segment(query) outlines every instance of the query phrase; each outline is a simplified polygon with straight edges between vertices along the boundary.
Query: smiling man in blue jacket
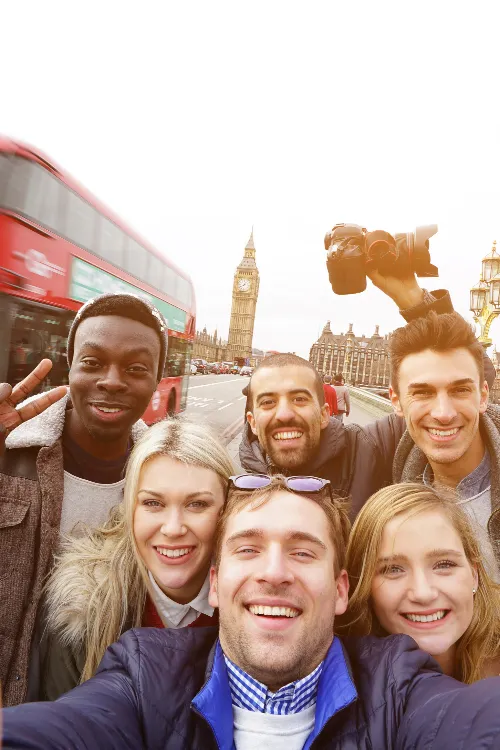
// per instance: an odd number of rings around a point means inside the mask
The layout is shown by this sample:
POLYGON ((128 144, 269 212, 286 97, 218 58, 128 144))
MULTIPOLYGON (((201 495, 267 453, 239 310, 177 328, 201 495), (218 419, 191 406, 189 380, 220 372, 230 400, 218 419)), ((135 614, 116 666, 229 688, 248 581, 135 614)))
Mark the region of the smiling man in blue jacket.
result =
POLYGON ((440 673, 435 662, 408 637, 340 639, 333 632, 334 618, 347 607, 348 581, 343 565, 349 524, 342 506, 331 500, 328 482, 278 477, 257 480, 247 475, 246 484, 268 482, 263 490, 231 489, 226 510, 219 523, 215 564, 211 572, 211 603, 220 609, 220 637, 214 628, 173 630, 141 629, 128 632, 108 650, 95 677, 53 703, 28 704, 4 710, 4 749, 25 748, 32 750, 248 750, 256 748, 296 750, 410 750, 455 750, 459 748, 500 748, 500 680, 496 678, 466 686, 440 673))

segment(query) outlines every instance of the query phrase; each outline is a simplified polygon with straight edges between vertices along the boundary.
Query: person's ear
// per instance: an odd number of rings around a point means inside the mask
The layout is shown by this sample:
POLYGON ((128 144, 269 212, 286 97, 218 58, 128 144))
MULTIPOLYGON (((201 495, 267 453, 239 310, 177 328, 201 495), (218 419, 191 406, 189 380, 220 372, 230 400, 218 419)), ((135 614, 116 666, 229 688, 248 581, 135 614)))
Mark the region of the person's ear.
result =
POLYGON ((218 608, 217 579, 217 573, 216 569, 213 564, 210 569, 210 587, 208 599, 209 605, 215 608, 218 608))
POLYGON ((399 397, 394 389, 392 385, 389 385, 389 397, 393 407, 395 413, 400 417, 404 417, 404 414, 401 405, 399 397))
POLYGON ((344 614, 347 608, 348 604, 349 581, 347 572, 346 570, 342 570, 339 575, 336 582, 337 593, 335 607, 335 615, 340 615, 344 614))
POLYGON ((474 588, 476 591, 479 585, 479 577, 477 567, 474 563, 472 566, 472 570, 474 582, 474 588))
POLYGON ((489 388, 488 384, 486 380, 484 380, 483 385, 480 392, 480 403, 479 412, 484 413, 488 407, 489 395, 489 388))
POLYGON ((246 415, 246 418, 252 432, 255 436, 257 436, 257 432, 255 419, 252 412, 248 411, 246 415))
POLYGON ((321 408, 321 417, 320 426, 321 430, 325 429, 329 423, 330 419, 330 414, 329 407, 327 403, 325 403, 321 408))

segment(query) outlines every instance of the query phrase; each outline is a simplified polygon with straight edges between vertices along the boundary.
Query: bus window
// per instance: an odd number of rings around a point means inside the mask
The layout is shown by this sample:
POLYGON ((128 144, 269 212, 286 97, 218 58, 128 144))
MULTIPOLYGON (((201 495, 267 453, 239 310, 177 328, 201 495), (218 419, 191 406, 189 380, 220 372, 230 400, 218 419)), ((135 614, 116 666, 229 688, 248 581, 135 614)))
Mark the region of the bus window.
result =
POLYGON ((189 306, 191 305, 191 284, 187 280, 180 276, 178 276, 177 285, 177 299, 182 303, 189 306))
POLYGON ((138 242, 129 237, 128 239, 125 258, 125 270, 140 280, 146 280, 147 264, 148 259, 146 251, 138 242))
POLYGON ((177 275, 173 269, 166 265, 164 265, 163 270, 163 278, 161 287, 161 291, 170 296, 176 298, 176 281, 177 275))
POLYGON ((12 162, 7 155, 0 153, 0 206, 4 206, 6 201, 6 196, 8 180, 12 162))
POLYGON ((43 305, 17 301, 13 303, 11 317, 10 346, 7 377, 7 382, 14 385, 22 380, 44 358, 52 359, 53 367, 42 387, 43 390, 68 383, 68 367, 66 359, 66 344, 68 331, 75 313, 43 305))
POLYGON ((57 178, 41 167, 36 166, 37 170, 41 172, 40 185, 42 200, 37 214, 32 217, 41 224, 51 229, 58 234, 64 234, 62 218, 63 214, 62 205, 62 201, 65 196, 65 190, 63 185, 57 178))
POLYGON ((110 263, 119 267, 123 266, 124 245, 126 236, 118 226, 100 214, 98 222, 98 231, 96 245, 96 253, 102 258, 110 263))
POLYGON ((187 354, 189 343, 182 339, 173 336, 169 336, 168 343, 168 350, 164 376, 167 377, 178 377, 186 374, 186 368, 189 364, 187 361, 187 354))
MULTIPOLYGON (((23 158, 13 156, 10 160, 11 169, 8 180, 5 176, 4 196, 1 203, 7 207, 60 234, 63 229, 61 225, 61 200, 63 187, 59 180, 39 165, 23 158)), ((3 180, 0 173, 0 185, 3 180)))
POLYGON ((97 217, 97 212, 93 207, 71 190, 67 190, 67 201, 65 209, 65 229, 64 234, 69 240, 75 244, 92 251, 94 250, 94 239, 95 221, 97 217))
POLYGON ((34 165, 28 160, 12 156, 11 160, 12 168, 6 188, 4 204, 6 208, 21 214, 30 215, 30 210, 33 210, 33 188, 30 192, 30 183, 36 182, 36 173, 34 169, 34 165))
POLYGON ((161 282, 163 270, 163 264, 161 260, 154 255, 150 253, 149 256, 149 261, 147 277, 147 283, 161 291, 161 282))

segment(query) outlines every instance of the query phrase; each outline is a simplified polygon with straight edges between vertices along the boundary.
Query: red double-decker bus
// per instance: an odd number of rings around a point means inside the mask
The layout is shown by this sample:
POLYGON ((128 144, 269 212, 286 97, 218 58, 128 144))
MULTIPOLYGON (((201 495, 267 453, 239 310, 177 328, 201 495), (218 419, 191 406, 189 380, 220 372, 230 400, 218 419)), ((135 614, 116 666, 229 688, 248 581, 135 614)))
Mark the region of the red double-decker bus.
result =
POLYGON ((41 153, 25 145, 0 137, 0 382, 18 383, 43 357, 53 359, 53 367, 43 387, 47 389, 68 382, 66 355, 67 333, 76 312, 85 301, 103 292, 131 292, 149 299, 165 316, 168 326, 168 356, 164 375, 144 415, 146 422, 151 423, 185 408, 192 347, 195 333, 195 297, 191 279, 160 253, 149 245, 68 175, 41 153))

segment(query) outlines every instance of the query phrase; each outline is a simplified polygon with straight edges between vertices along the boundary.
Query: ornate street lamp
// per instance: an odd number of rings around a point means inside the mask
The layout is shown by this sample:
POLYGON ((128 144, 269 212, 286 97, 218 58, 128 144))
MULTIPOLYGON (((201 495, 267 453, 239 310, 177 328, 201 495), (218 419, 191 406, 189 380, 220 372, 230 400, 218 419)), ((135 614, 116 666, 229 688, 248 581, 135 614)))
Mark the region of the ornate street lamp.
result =
POLYGON ((470 308, 475 316, 479 316, 486 303, 489 289, 488 284, 484 281, 481 278, 477 285, 470 290, 470 308))
POLYGON ((479 283, 470 290, 470 309, 476 322, 480 327, 479 340, 486 349, 492 342, 489 333, 492 322, 500 313, 500 258, 496 250, 496 241, 494 241, 490 254, 484 257, 482 261, 482 275, 479 283))

